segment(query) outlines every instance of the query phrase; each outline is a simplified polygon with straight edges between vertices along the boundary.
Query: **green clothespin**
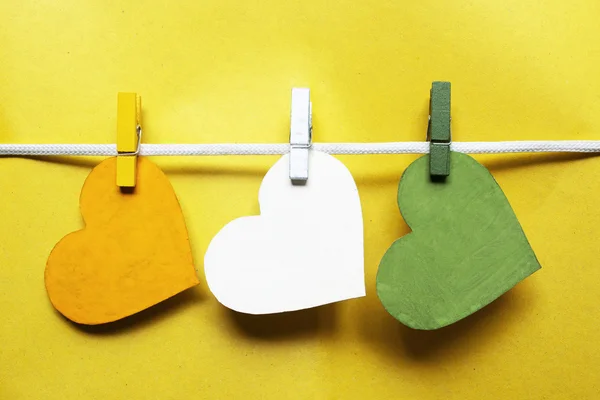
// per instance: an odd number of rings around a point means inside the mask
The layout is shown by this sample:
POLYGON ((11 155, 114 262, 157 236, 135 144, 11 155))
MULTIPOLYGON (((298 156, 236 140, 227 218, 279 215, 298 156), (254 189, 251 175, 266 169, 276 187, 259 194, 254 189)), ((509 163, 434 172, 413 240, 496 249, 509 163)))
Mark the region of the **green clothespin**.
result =
POLYGON ((430 142, 430 176, 433 178, 443 178, 449 176, 450 172, 450 153, 451 133, 450 122, 451 118, 450 114, 451 98, 451 86, 450 82, 441 82, 437 81, 432 83, 430 95, 430 111, 427 138, 430 142))

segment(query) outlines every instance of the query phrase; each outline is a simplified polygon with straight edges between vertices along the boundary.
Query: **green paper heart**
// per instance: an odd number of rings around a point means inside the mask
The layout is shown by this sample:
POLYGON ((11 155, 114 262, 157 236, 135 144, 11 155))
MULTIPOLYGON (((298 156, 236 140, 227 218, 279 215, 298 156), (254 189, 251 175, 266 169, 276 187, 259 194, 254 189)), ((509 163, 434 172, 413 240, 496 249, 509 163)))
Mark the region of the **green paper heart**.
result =
POLYGON ((395 241, 383 257, 377 275, 377 293, 386 310, 403 324, 416 329, 437 329, 460 320, 487 305, 541 267, 506 197, 488 170, 468 155, 451 152, 451 175, 442 182, 433 182, 429 175, 429 155, 420 157, 407 168, 401 179, 398 191, 398 203, 401 213, 412 232, 395 241))

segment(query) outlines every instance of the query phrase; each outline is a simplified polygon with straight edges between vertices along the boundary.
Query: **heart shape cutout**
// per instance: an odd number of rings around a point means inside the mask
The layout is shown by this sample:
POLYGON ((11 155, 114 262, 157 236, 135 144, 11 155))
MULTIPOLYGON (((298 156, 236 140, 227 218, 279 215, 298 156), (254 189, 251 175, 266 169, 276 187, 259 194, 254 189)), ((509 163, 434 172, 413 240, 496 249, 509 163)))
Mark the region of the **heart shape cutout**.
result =
POLYGON ((386 310, 403 324, 416 329, 436 329, 454 323, 487 305, 541 267, 506 197, 488 170, 467 154, 451 152, 451 175, 443 182, 433 182, 429 175, 429 155, 421 157, 409 166, 402 176, 398 191, 398 203, 401 213, 412 232, 394 242, 381 261, 377 276, 377 293, 386 310))
POLYGON ((48 295, 54 307, 67 318, 77 323, 93 325, 115 321, 139 312, 199 283, 193 263, 187 230, 177 198, 167 178, 159 168, 146 158, 138 157, 137 185, 132 193, 123 193, 115 183, 116 169, 116 158, 109 158, 95 167, 85 181, 80 198, 80 209, 86 225, 84 229, 68 234, 53 249, 48 259, 45 274, 45 282, 48 295))
POLYGON ((325 153, 311 151, 309 156, 310 176, 305 186, 293 186, 289 177, 289 155, 285 155, 275 163, 265 176, 259 191, 260 216, 242 217, 229 223, 212 239, 205 256, 205 272, 208 286, 220 303, 236 311, 251 314, 268 314, 303 309, 357 297, 365 296, 362 212, 357 187, 349 171, 339 160, 325 153))

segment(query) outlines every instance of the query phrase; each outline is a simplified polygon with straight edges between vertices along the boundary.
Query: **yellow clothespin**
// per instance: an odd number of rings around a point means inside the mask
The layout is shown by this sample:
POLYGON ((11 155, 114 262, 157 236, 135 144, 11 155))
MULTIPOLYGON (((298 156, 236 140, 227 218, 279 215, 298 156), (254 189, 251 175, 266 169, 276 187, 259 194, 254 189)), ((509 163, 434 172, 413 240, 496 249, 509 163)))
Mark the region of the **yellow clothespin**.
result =
POLYGON ((117 126, 117 171, 116 182, 119 187, 133 188, 136 184, 136 173, 137 157, 139 153, 142 132, 141 125, 141 98, 134 93, 118 93, 117 126))

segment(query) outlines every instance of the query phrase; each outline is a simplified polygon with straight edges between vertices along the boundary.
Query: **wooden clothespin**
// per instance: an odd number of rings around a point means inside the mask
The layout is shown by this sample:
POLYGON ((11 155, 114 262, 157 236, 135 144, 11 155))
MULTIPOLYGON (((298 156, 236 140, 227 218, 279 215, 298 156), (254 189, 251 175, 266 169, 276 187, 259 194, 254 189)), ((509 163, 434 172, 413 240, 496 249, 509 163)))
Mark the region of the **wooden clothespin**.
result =
POLYGON ((133 188, 136 184, 136 175, 137 157, 139 153, 142 132, 141 125, 141 98, 134 93, 118 93, 117 126, 117 171, 116 182, 119 187, 126 188, 133 188))
POLYGON ((434 178, 443 178, 449 176, 450 172, 450 156, 451 128, 450 124, 451 118, 450 112, 451 104, 451 86, 450 82, 439 82, 437 81, 432 83, 430 95, 430 111, 427 138, 430 142, 430 176, 434 178))
POLYGON ((312 105, 310 99, 310 89, 306 88, 292 88, 291 114, 290 137, 289 176, 293 185, 305 185, 308 179, 309 167, 309 151, 312 144, 312 105))

